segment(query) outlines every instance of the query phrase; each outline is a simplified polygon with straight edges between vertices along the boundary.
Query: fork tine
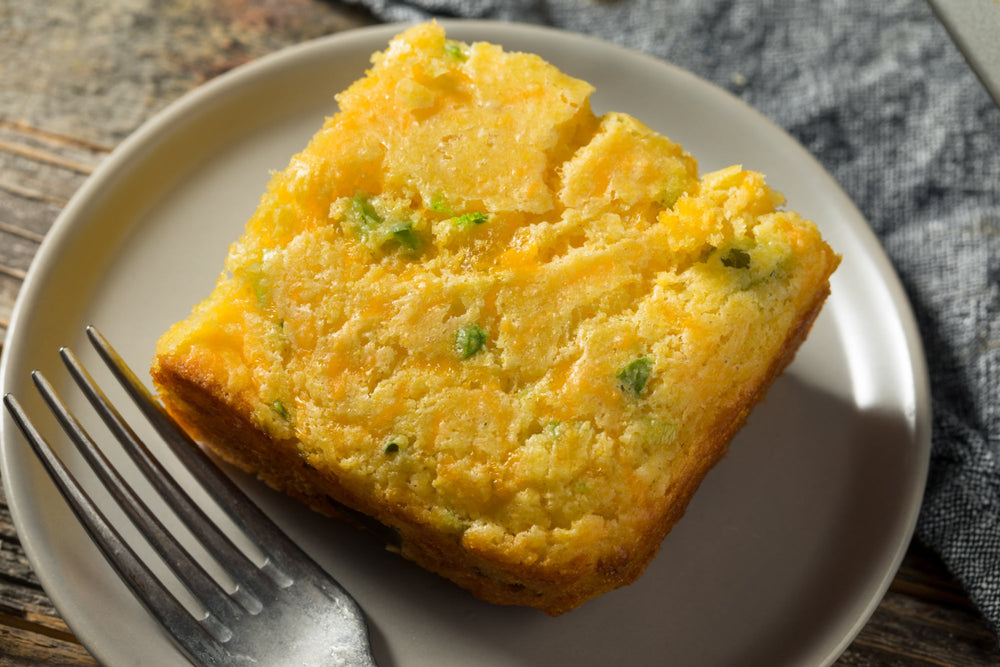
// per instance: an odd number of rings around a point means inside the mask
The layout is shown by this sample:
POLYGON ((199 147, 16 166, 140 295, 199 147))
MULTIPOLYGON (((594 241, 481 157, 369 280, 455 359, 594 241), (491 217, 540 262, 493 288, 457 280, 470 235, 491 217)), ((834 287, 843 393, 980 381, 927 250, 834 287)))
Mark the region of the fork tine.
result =
MULTIPOLYGON (((224 656, 220 646, 207 627, 196 620, 147 567, 93 502, 32 423, 17 400, 10 394, 5 394, 4 402, 15 423, 23 434, 70 507, 83 525, 108 562, 137 598, 163 626, 175 629, 171 636, 177 644, 193 662, 198 656, 216 656, 221 660, 224 656)), ((53 408, 60 413, 64 411, 83 433, 83 430, 50 388, 51 396, 58 408, 53 408)))
POLYGON ((360 617, 361 612, 353 599, 338 583, 333 580, 242 492, 201 449, 152 395, 99 331, 93 325, 86 328, 90 341, 137 405, 172 449, 176 456, 214 499, 269 557, 267 565, 308 578, 341 605, 360 617))
MULTIPOLYGON (((244 613, 234 605, 234 598, 245 611, 256 614, 261 608, 261 601, 254 596, 252 586, 249 591, 241 584, 230 597, 204 569, 196 559, 176 540, 111 464, 90 438, 74 437, 75 442, 101 480, 112 492, 140 531, 191 591, 212 613, 227 622, 244 613)), ((88 372, 68 348, 62 348, 60 355, 71 375, 84 394, 142 472, 160 492, 161 485, 173 483, 172 478, 152 456, 148 449, 109 401, 88 372)), ((57 410, 46 398, 63 427, 68 432, 74 429, 61 410, 57 410)), ((254 568, 239 552, 243 568, 254 568)), ((216 528, 211 524, 214 539, 224 539, 216 528)), ((41 378, 40 374, 33 374, 37 385, 41 378)), ((185 502, 191 503, 190 498, 184 493, 185 502)), ((201 539, 197 529, 191 532, 201 539)), ((165 496, 171 501, 177 501, 171 496, 165 496)))
MULTIPOLYGON (((62 348, 60 355, 70 373, 84 394, 143 474, 166 500, 174 512, 227 572, 239 584, 235 594, 241 605, 252 613, 259 612, 262 603, 271 595, 273 586, 283 583, 265 576, 202 510, 154 456, 112 404, 74 354, 67 348, 62 348)), ((226 607, 217 608, 220 615, 226 607)), ((200 588, 193 593, 201 595, 200 588)))

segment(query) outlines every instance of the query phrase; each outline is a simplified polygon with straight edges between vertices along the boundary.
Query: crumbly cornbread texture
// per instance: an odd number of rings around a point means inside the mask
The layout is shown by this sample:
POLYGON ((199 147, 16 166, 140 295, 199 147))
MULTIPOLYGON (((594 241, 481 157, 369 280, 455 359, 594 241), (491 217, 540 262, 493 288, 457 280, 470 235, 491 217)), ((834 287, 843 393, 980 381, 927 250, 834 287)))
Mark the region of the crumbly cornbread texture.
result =
POLYGON ((388 527, 401 554, 496 603, 529 605, 556 615, 637 578, 767 386, 788 363, 820 308, 838 260, 811 223, 788 211, 760 175, 734 167, 699 177, 695 160, 674 143, 624 113, 595 116, 587 103, 592 88, 532 55, 504 52, 498 45, 451 42, 437 24, 411 27, 374 58, 369 73, 338 96, 339 110, 271 182, 242 237, 230 247, 223 274, 210 296, 160 339, 151 372, 167 406, 199 439, 223 457, 326 513, 359 512, 388 527))

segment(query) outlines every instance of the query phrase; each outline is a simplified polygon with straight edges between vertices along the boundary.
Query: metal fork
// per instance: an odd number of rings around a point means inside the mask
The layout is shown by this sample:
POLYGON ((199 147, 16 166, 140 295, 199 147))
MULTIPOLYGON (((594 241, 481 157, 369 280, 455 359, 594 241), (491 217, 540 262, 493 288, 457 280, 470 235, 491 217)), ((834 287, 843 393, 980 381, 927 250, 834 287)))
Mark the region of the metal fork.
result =
POLYGON ((59 353, 76 383, 141 471, 213 558, 236 582, 236 590, 226 591, 166 528, 115 469, 40 372, 31 374, 36 386, 64 430, 140 532, 208 612, 197 619, 135 553, 59 459, 11 394, 4 395, 5 405, 55 483, 112 567, 193 663, 211 665, 317 665, 374 666, 365 615, 350 594, 281 531, 213 462, 181 429, 95 328, 87 327, 87 336, 105 363, 184 466, 267 557, 260 567, 250 560, 201 509, 161 465, 69 349, 63 348, 59 353))

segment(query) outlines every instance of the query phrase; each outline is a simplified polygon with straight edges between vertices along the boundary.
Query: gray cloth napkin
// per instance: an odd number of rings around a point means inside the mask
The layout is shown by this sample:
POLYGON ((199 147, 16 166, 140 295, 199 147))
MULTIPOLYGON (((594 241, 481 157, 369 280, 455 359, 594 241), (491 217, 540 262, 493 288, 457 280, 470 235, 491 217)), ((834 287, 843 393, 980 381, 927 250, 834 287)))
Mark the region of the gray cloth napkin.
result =
POLYGON ((934 428, 930 476, 917 529, 919 539, 937 551, 1000 636, 1000 113, 923 0, 805 2, 800 0, 420 0, 355 0, 385 21, 425 20, 433 16, 506 20, 544 24, 594 35, 665 59, 735 93, 791 133, 816 156, 853 199, 877 233, 903 281, 918 320, 931 374, 934 428))

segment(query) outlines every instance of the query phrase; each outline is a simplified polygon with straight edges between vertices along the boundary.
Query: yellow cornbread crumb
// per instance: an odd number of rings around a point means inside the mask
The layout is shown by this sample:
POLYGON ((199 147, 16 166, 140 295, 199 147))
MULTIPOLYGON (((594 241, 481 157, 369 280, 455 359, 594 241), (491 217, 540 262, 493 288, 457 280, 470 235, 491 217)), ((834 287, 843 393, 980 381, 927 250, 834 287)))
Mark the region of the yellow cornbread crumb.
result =
POLYGON ((529 54, 504 52, 498 45, 454 43, 434 22, 410 28, 373 57, 371 71, 337 97, 339 110, 271 182, 242 237, 232 245, 214 292, 159 340, 152 373, 168 408, 219 454, 327 513, 351 507, 395 530, 402 554, 495 602, 532 605, 555 615, 637 577, 746 416, 793 355, 824 300, 837 259, 812 223, 779 208, 784 200, 756 173, 733 167, 699 177, 696 162, 677 145, 624 113, 594 116, 587 100, 593 88, 529 54))

